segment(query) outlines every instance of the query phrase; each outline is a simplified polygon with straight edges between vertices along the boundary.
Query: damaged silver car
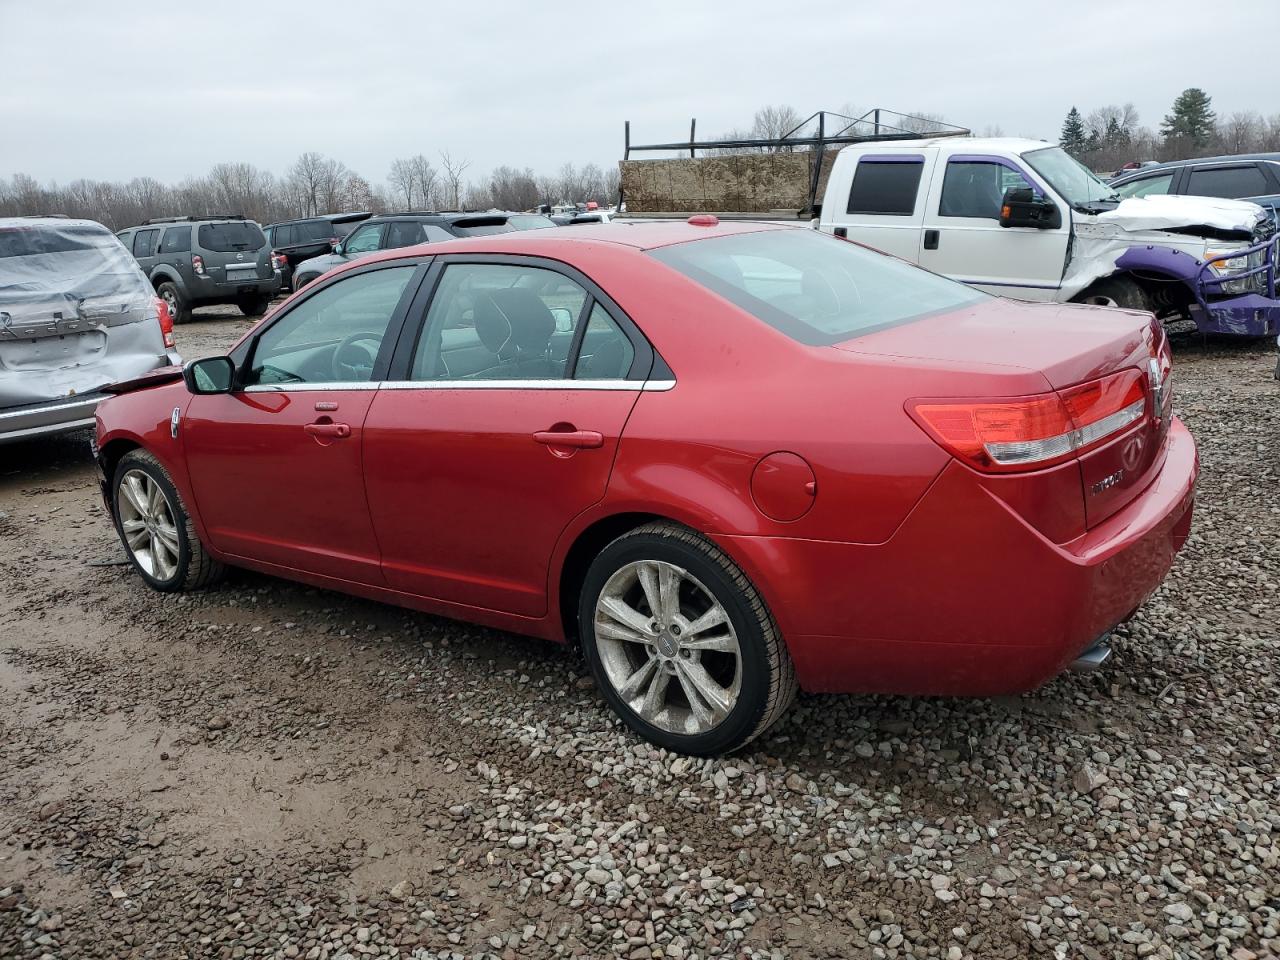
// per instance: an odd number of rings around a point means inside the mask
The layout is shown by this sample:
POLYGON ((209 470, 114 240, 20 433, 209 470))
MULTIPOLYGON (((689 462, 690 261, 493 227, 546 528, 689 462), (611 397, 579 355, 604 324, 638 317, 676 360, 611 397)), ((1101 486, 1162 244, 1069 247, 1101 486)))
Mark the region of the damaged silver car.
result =
POLYGON ((135 378, 157 368, 181 363, 173 341, 173 325, 164 302, 158 298, 133 258, 112 233, 97 222, 56 217, 0 218, 0 443, 91 426, 96 406, 110 384, 135 378))

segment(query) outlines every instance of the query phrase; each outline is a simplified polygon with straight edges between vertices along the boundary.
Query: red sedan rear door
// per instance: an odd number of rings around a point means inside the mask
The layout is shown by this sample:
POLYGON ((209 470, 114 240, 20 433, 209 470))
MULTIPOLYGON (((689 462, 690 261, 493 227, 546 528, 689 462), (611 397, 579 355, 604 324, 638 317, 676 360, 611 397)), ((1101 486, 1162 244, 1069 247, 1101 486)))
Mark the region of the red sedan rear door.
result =
POLYGON ((563 265, 524 257, 440 257, 423 287, 434 290, 416 337, 409 317, 389 379, 375 397, 365 424, 364 451, 366 485, 386 581, 394 588, 443 601, 534 618, 547 614, 548 563, 559 535, 575 516, 603 497, 619 438, 654 358, 651 349, 621 312, 586 278, 563 265))

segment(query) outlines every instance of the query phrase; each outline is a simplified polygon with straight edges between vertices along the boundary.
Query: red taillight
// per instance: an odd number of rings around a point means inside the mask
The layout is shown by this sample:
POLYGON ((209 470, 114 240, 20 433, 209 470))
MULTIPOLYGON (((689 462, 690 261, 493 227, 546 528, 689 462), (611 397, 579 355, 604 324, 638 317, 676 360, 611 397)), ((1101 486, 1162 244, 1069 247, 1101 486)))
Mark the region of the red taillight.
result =
POLYGON ((192 254, 191 259, 192 267, 195 273, 202 276, 205 275, 205 268, 202 257, 197 254, 192 254))
POLYGON ((274 251, 273 251, 271 255, 273 269, 280 270, 284 270, 288 265, 287 255, 274 251))
POLYGON ((1084 384, 1054 392, 1026 397, 944 401, 909 401, 907 411, 940 444, 958 458, 983 472, 1014 472, 1045 467, 1074 457, 1141 419, 1146 408, 1143 373, 1130 369, 1084 384))
POLYGON ((175 347, 174 330, 174 322, 166 301, 160 298, 155 298, 158 319, 162 333, 164 346, 171 349, 175 347))

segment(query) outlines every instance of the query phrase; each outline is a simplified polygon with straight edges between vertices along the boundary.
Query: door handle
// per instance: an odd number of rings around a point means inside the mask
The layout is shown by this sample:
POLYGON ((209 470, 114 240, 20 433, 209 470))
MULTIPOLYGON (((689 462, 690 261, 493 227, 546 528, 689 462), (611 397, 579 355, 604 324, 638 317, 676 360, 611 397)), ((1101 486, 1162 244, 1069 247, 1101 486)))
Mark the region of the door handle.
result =
POLYGON ((309 423, 304 426, 305 432, 313 437, 336 438, 348 438, 351 434, 351 427, 344 423, 309 423))
POLYGON ((534 432, 533 439, 537 442, 548 446, 576 448, 581 449, 599 448, 603 446, 604 438, 600 432, 583 430, 561 431, 553 431, 549 430, 534 432))
POLYGON ((934 250, 938 249, 940 236, 940 231, 936 229, 926 229, 924 235, 923 248, 929 250, 934 250))

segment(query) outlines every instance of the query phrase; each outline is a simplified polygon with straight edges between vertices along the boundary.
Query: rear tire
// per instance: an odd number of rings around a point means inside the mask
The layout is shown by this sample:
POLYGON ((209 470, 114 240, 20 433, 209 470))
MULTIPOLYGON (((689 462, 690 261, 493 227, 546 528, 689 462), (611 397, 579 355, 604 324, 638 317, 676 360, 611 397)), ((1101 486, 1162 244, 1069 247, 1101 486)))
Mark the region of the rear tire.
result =
POLYGON ((265 313, 270 303, 270 298, 263 296, 256 296, 254 297, 245 297, 237 300, 237 306, 244 315, 253 317, 260 316, 265 313))
POLYGON ((180 496, 164 468, 154 456, 144 450, 133 450, 120 459, 112 480, 112 510, 117 533, 135 569, 153 589, 163 592, 187 591, 205 588, 218 582, 225 573, 224 565, 209 555, 197 534, 180 496))
POLYGON ((1078 302, 1096 305, 1111 306, 1148 312, 1154 312, 1154 303, 1145 290, 1135 280, 1122 276, 1115 276, 1098 281, 1077 298, 1078 302))
POLYGON ((166 280, 157 287, 157 294, 168 303, 171 318, 175 324, 188 322, 191 318, 191 307, 176 284, 166 280))
POLYGON ((661 522, 644 525, 616 539, 602 550, 588 569, 579 599, 579 630, 584 654, 607 702, 631 729, 659 747, 686 754, 715 756, 739 749, 773 725, 791 704, 797 689, 794 668, 785 645, 764 601, 739 567, 711 542, 679 524, 661 522))

